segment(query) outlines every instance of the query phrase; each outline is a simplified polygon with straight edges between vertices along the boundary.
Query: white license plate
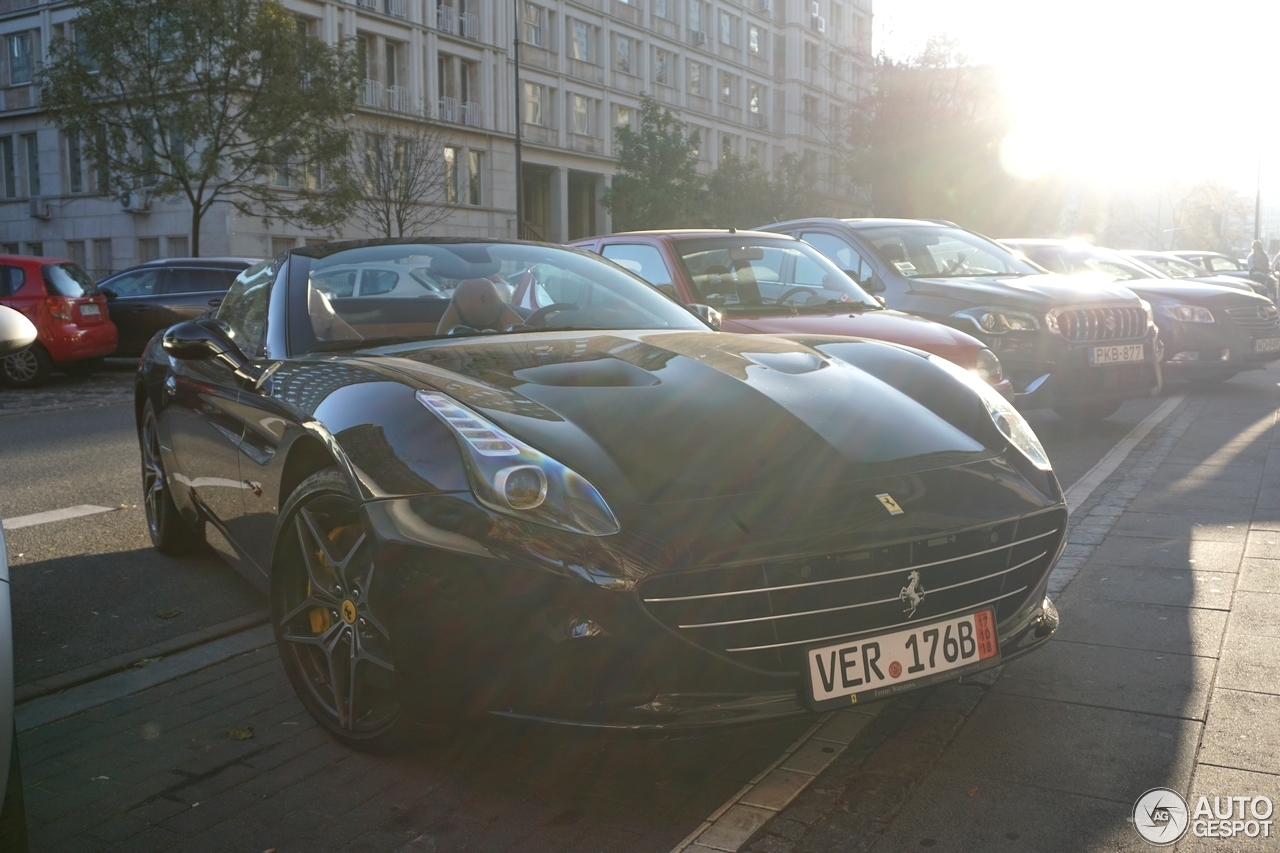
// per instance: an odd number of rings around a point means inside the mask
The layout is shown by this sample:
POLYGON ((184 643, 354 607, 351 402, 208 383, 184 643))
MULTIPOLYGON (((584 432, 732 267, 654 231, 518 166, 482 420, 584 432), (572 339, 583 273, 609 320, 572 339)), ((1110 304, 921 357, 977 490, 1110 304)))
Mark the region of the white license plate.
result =
POLYGON ((1254 351, 1259 353, 1280 351, 1280 338, 1265 338, 1254 340, 1254 351))
POLYGON ((1118 363, 1137 362, 1143 361, 1145 357, 1144 344, 1132 344, 1130 345, 1108 346, 1093 347, 1090 354, 1090 362, 1094 365, 1102 365, 1118 363))
POLYGON ((79 309, 80 316, 100 316, 100 309, 98 305, 94 304, 82 304, 79 309))
POLYGON ((1001 660, 993 610, 987 609, 976 613, 879 636, 811 649, 807 653, 810 696, 816 709, 884 697, 909 689, 993 666, 1001 660))

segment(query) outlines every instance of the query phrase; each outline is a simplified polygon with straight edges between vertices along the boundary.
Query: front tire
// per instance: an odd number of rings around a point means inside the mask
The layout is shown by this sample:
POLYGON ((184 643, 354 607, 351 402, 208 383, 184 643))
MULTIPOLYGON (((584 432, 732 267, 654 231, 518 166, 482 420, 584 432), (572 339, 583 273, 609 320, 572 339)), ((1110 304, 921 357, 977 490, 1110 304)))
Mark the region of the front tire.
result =
POLYGON ((47 351, 37 342, 20 352, 0 360, 0 383, 12 388, 33 388, 42 386, 46 383, 53 369, 53 362, 47 351))
POLYGON ((271 573, 271 610, 278 650, 291 684, 304 707, 330 736, 347 746, 361 751, 384 752, 408 746, 422 734, 401 700, 393 661, 388 608, 390 575, 375 562, 373 542, 345 479, 338 470, 330 468, 310 476, 296 488, 281 512, 271 573))
POLYGON ((203 529, 192 528, 181 516, 172 498, 161 455, 160 441, 154 407, 148 399, 144 405, 142 424, 139 436, 142 464, 142 477, 144 504, 149 533, 155 548, 163 554, 174 556, 192 553, 204 545, 203 529))

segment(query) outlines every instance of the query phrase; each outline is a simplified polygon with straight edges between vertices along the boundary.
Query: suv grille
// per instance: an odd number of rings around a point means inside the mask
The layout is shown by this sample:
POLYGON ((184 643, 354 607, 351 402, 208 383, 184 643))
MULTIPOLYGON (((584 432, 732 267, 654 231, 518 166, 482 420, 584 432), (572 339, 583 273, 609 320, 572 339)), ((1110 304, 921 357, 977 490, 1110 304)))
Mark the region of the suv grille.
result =
POLYGON ((887 631, 993 605, 998 622, 1014 614, 1047 574, 1064 534, 1066 513, 1054 510, 1021 519, 916 541, 871 547, 865 550, 776 563, 685 571, 649 577, 638 588, 643 607, 656 619, 691 642, 747 665, 774 672, 796 672, 802 668, 805 646, 866 633, 887 631), (900 596, 914 570, 926 596, 912 614, 900 596))
POLYGON ((1226 313, 1235 324, 1250 331, 1272 331, 1280 327, 1280 313, 1274 305, 1251 305, 1234 307, 1225 309, 1226 313))
POLYGON ((1088 342, 1120 340, 1145 337, 1147 325, 1146 312, 1140 308, 1118 307, 1114 308, 1093 308, 1062 310, 1057 314, 1058 327, 1062 335, 1072 342, 1088 342))

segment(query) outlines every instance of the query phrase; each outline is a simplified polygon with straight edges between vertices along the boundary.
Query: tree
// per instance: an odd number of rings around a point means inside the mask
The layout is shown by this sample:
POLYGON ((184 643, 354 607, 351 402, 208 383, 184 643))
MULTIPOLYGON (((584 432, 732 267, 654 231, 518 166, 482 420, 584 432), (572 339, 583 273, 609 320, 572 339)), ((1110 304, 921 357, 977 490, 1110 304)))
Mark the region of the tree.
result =
POLYGON ((717 227, 747 228, 769 222, 822 214, 824 212, 814 208, 811 177, 807 172, 804 161, 792 154, 786 154, 781 158, 773 174, 768 174, 758 162, 745 160, 735 155, 728 155, 720 164, 707 183, 705 224, 717 227))
POLYGON ((77 0, 73 39, 58 40, 43 78, 45 100, 62 132, 74 137, 108 183, 100 190, 124 194, 144 189, 160 197, 183 196, 191 205, 191 249, 198 256, 201 220, 215 202, 228 201, 242 213, 321 227, 341 220, 348 213, 340 198, 322 185, 329 170, 346 163, 351 136, 339 119, 354 106, 360 73, 350 49, 330 46, 301 32, 297 20, 276 0, 77 0))
POLYGON ((619 144, 619 168, 603 198, 603 204, 612 215, 617 230, 675 228, 696 224, 703 180, 697 173, 698 134, 686 134, 686 125, 655 101, 646 97, 641 101, 638 130, 625 126, 617 128, 616 137, 619 144))
POLYGON ((355 187, 350 201, 353 217, 369 231, 388 238, 416 235, 448 216, 450 210, 442 203, 458 201, 457 164, 446 159, 444 139, 436 128, 421 120, 409 122, 378 121, 361 127, 363 146, 354 150, 353 161, 355 187))

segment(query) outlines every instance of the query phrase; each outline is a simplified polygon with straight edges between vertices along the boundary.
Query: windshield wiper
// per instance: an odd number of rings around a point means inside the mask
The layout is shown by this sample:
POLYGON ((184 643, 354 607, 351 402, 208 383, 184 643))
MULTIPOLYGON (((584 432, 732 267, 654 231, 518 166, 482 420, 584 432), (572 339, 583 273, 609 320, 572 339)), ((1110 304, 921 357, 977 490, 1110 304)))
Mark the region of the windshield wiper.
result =
POLYGON ((796 307, 799 313, 816 313, 821 312, 834 314, 839 313, 861 313, 867 311, 875 311, 884 310, 883 306, 857 302, 842 302, 834 300, 829 300, 823 303, 801 305, 796 307))

